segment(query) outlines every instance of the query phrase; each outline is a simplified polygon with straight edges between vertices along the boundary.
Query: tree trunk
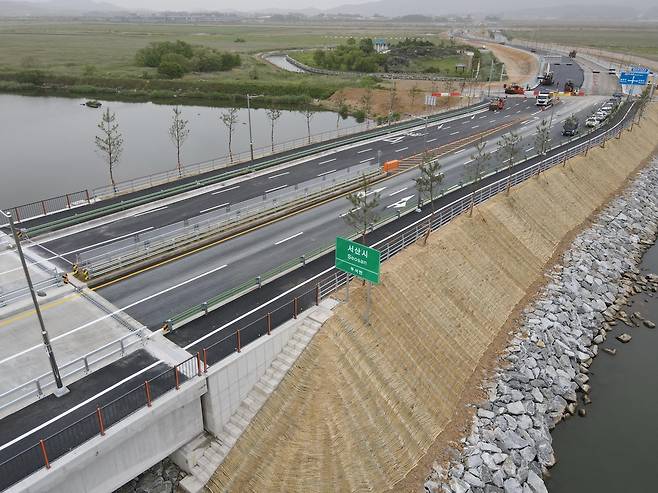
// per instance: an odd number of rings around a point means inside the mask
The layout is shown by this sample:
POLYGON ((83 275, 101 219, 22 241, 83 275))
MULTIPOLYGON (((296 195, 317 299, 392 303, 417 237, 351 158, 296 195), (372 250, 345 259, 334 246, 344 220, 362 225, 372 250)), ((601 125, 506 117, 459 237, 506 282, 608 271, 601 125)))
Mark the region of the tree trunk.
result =
POLYGON ((232 130, 233 129, 229 128, 229 139, 228 144, 229 152, 230 162, 233 163, 232 144, 232 130))
POLYGON ((274 153, 274 120, 272 120, 271 131, 271 143, 272 153, 274 153))
POLYGON ((179 177, 182 177, 182 169, 180 155, 180 144, 178 144, 177 147, 177 164, 179 175, 179 177))
POLYGON ((117 193, 117 188, 115 180, 113 174, 113 164, 110 164, 109 173, 110 171, 110 177, 114 193, 117 193))
POLYGON ((308 140, 308 144, 311 144, 311 139, 310 122, 310 118, 307 117, 307 124, 308 140))

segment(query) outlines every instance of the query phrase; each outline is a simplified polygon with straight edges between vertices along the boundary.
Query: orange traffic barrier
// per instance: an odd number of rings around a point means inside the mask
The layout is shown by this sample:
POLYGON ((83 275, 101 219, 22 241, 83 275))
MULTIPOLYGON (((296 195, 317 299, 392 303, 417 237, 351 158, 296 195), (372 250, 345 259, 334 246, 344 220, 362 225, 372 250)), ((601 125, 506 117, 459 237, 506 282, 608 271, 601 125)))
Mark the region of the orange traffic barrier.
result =
POLYGON ((400 165, 400 161, 398 160, 390 160, 392 161, 388 161, 383 164, 383 171, 386 172, 390 172, 394 171, 398 169, 400 165))

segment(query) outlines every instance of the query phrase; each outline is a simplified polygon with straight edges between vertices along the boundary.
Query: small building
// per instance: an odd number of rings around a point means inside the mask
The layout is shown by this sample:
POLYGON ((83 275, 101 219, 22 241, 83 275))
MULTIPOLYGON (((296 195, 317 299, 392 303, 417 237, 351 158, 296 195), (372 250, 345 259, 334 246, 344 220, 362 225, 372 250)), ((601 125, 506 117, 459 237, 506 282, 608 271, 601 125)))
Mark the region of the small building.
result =
POLYGON ((389 51, 389 46, 388 42, 384 39, 382 38, 378 38, 380 39, 375 39, 373 43, 374 44, 374 48, 377 53, 385 53, 389 51))

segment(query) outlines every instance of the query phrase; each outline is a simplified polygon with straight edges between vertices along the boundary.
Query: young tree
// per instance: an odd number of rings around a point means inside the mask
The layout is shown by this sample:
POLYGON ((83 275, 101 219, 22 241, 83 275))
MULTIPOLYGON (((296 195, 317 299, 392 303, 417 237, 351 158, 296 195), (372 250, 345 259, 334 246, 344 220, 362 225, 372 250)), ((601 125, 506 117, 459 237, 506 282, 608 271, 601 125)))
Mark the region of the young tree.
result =
POLYGON ((182 175, 181 156, 181 147, 189 135, 190 131, 188 127, 189 121, 182 118, 182 112, 178 106, 173 108, 172 122, 169 133, 172 143, 175 145, 177 153, 177 167, 180 175, 182 175))
POLYGON ((395 108, 397 103, 397 92, 396 85, 395 81, 394 81, 389 92, 389 104, 388 121, 388 125, 390 126, 395 108))
POLYGON ((370 127, 369 126, 369 120, 371 115, 372 107, 372 91, 369 87, 364 94, 361 99, 361 108, 365 116, 366 122, 366 128, 370 127))
POLYGON ((419 88, 418 84, 414 84, 409 90, 409 95, 411 98, 411 106, 413 107, 416 97, 423 91, 419 88))
POLYGON ((119 130, 119 126, 116 120, 116 114, 110 111, 109 107, 103 112, 101 121, 97 126, 101 133, 95 137, 95 143, 97 150, 102 156, 108 165, 110 178, 114 192, 117 192, 116 182, 114 178, 114 168, 118 163, 123 150, 123 137, 119 130))
MULTIPOLYGON (((542 119, 541 123, 536 127, 537 132, 535 137, 534 148, 538 155, 543 156, 547 153, 550 148, 551 137, 550 132, 550 125, 548 120, 542 119)), ((574 118, 572 115, 568 120, 574 118)))
POLYGON ((420 198, 428 198, 430 202, 430 207, 431 213, 428 222, 428 227, 424 239, 424 244, 426 244, 431 232, 431 226, 434 216, 435 211, 434 206, 434 200, 439 191, 439 188, 443 180, 444 176, 441 170, 441 166, 437 158, 435 153, 426 151, 422 154, 422 161, 420 167, 420 174, 415 180, 417 190, 420 198))
POLYGON ((336 95, 336 102, 338 107, 336 125, 336 131, 338 132, 339 128, 340 120, 343 115, 347 115, 348 110, 346 106, 346 97, 342 91, 338 91, 336 95))
POLYGON ((360 189, 347 195, 347 199, 350 203, 352 207, 345 217, 346 223, 362 234, 362 240, 364 245, 368 228, 377 221, 378 217, 376 210, 380 202, 380 193, 370 191, 370 182, 364 173, 362 176, 362 181, 360 189))
POLYGON ((472 192, 469 216, 472 216, 475 199, 475 192, 478 188, 478 186, 487 167, 492 158, 491 153, 486 151, 485 150, 487 143, 481 136, 476 146, 476 152, 471 155, 471 162, 467 166, 469 179, 472 183, 472 192))
POLYGON ((308 142, 310 145, 311 141, 311 133, 310 122, 312 118, 316 112, 310 105, 306 105, 302 112, 302 113, 306 119, 307 127, 308 142))
POLYGON ((232 137, 236 126, 238 122, 238 108, 230 108, 226 111, 221 113, 220 118, 223 123, 227 128, 228 132, 228 146, 229 152, 230 162, 233 163, 232 145, 232 137))
POLYGON ((271 123, 271 145, 272 153, 274 153, 274 137, 275 123, 277 119, 281 117, 281 111, 277 109, 270 109, 265 111, 271 123))
POLYGON ((509 194, 511 187, 511 179, 512 169, 519 154, 520 154, 520 150, 519 145, 522 139, 515 132, 511 131, 504 135, 501 141, 498 142, 499 151, 501 154, 503 164, 507 166, 508 174, 508 180, 506 190, 506 194, 509 194))

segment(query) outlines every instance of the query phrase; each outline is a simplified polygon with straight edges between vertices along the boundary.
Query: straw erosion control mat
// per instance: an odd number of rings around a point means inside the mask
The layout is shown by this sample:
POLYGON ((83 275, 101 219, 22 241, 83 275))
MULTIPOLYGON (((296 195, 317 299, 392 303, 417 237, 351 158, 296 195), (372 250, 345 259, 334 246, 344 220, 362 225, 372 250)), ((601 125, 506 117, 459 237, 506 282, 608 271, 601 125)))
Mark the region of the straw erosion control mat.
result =
POLYGON ((353 491, 422 491, 423 478, 445 444, 445 432, 459 422, 466 424, 470 410, 463 404, 476 397, 483 370, 495 363, 495 351, 503 345, 515 317, 544 281, 543 273, 567 246, 574 234, 588 223, 588 218, 622 188, 626 180, 654 151, 658 126, 658 107, 652 106, 644 123, 622 138, 590 151, 588 157, 579 157, 513 189, 509 196, 500 195, 477 208, 472 217, 462 216, 431 236, 427 245, 416 244, 383 265, 383 283, 373 289, 373 308, 370 328, 362 322, 366 292, 356 280, 349 304, 340 305, 331 319, 325 323, 205 487, 210 491, 348 492, 353 491))

